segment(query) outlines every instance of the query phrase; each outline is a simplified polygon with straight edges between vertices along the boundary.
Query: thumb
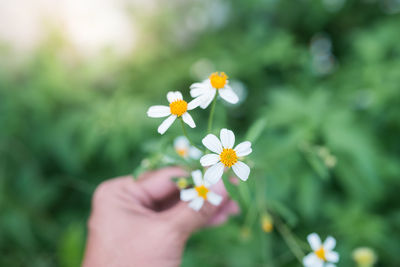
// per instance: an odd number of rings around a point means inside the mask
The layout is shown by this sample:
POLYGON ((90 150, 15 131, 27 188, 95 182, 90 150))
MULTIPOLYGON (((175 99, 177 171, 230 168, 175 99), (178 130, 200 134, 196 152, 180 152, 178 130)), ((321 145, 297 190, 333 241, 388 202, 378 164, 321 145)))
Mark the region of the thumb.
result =
POLYGON ((221 196, 223 199, 220 205, 218 206, 213 205, 206 200, 205 200, 204 204, 200 210, 196 211, 189 207, 189 203, 181 201, 171 208, 165 212, 168 220, 176 230, 185 234, 188 235, 200 228, 206 225, 210 220, 218 211, 228 200, 228 194, 221 180, 218 183, 210 187, 210 190, 221 196))

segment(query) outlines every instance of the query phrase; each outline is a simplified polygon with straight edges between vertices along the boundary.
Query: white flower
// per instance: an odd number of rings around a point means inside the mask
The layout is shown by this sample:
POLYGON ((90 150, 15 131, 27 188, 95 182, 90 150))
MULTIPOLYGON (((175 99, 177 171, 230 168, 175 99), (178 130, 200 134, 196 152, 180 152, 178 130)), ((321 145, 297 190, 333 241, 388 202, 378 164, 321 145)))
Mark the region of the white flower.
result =
POLYGON ((231 167, 235 173, 241 180, 245 181, 248 179, 250 172, 250 167, 238 159, 241 157, 249 155, 252 151, 251 142, 247 141, 241 143, 234 148, 235 138, 234 134, 231 130, 223 129, 220 132, 220 141, 214 134, 208 134, 202 141, 205 147, 215 153, 204 155, 200 160, 201 166, 211 166, 205 173, 204 179, 212 184, 217 183, 222 176, 225 167, 231 167))
POLYGON ((304 257, 303 261, 304 267, 335 267, 336 265, 332 263, 337 263, 339 260, 339 254, 333 250, 336 244, 336 240, 330 236, 328 236, 322 245, 321 240, 317 233, 311 233, 307 238, 310 245, 313 251, 313 252, 304 257))
POLYGON ((200 108, 204 109, 207 108, 214 98, 217 91, 221 97, 226 101, 232 104, 236 104, 239 100, 238 96, 234 92, 228 84, 228 76, 223 72, 215 72, 210 75, 209 78, 200 83, 195 83, 190 86, 190 93, 192 97, 201 100, 200 108))
POLYGON ((174 139, 174 148, 177 154, 184 158, 198 159, 202 156, 202 152, 200 150, 193 146, 191 146, 189 140, 184 136, 180 136, 174 139))
POLYGON ((202 173, 199 169, 191 173, 195 186, 194 188, 186 189, 181 190, 180 195, 180 199, 185 202, 190 201, 189 206, 196 211, 200 210, 203 205, 205 200, 214 205, 217 206, 221 203, 223 197, 209 190, 210 184, 202 178, 202 173))
POLYGON ((192 128, 196 127, 195 123, 190 115, 186 110, 191 110, 195 108, 199 105, 200 101, 195 99, 188 103, 183 100, 182 94, 178 91, 174 92, 168 92, 167 97, 168 102, 170 103, 169 106, 160 105, 152 106, 148 109, 147 114, 148 116, 153 118, 168 117, 168 118, 164 120, 158 128, 158 132, 163 135, 169 127, 170 127, 177 117, 182 117, 183 121, 187 124, 192 128))

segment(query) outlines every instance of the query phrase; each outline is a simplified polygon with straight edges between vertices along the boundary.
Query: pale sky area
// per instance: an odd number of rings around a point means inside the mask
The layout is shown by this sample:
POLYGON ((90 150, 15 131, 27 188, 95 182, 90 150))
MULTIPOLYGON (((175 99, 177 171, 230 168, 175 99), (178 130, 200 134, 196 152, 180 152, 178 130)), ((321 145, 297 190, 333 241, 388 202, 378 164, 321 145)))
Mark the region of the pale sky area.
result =
POLYGON ((50 26, 60 29, 64 35, 74 47, 84 55, 90 55, 96 53, 105 47, 113 47, 116 52, 123 54, 132 50, 138 37, 138 29, 134 22, 134 17, 127 15, 127 6, 145 11, 149 11, 155 7, 154 1, 148 0, 30 0, 0 0, 0 41, 8 43, 17 52, 28 52, 35 48, 44 37, 50 26))

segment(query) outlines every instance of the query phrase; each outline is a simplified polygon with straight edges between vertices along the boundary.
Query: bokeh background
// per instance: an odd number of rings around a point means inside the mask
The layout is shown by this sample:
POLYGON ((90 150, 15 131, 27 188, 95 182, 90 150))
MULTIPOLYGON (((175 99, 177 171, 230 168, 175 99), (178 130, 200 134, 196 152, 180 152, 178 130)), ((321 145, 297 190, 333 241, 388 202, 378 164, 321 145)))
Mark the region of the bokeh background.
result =
MULTIPOLYGON (((339 266, 356 266, 351 257, 352 250, 359 246, 371 246, 379 258, 377 266, 400 266, 400 0, 282 0, 244 1, 210 0, 198 1, 78 0, 0 0, 0 266, 61 267, 79 266, 83 253, 91 196, 96 186, 107 178, 134 172, 153 151, 161 137, 155 132, 160 120, 146 118, 146 110, 150 105, 163 103, 168 90, 181 90, 187 98, 190 84, 206 78, 213 71, 225 71, 243 101, 236 105, 218 105, 217 122, 234 130, 240 139, 249 138, 254 142, 251 160, 254 167, 249 182, 248 207, 261 202, 272 216, 284 222, 307 252, 306 235, 315 231, 324 237, 330 234, 336 237, 341 258, 339 266)), ((243 213, 221 227, 200 231, 189 240, 182 266, 300 266, 276 227, 269 233, 262 232, 258 214, 249 216, 243 205, 243 213)), ((208 112, 192 112, 200 130, 205 130, 208 112)), ((163 139, 169 141, 181 131, 175 124, 163 139)), ((198 138, 198 131, 189 130, 198 138)))

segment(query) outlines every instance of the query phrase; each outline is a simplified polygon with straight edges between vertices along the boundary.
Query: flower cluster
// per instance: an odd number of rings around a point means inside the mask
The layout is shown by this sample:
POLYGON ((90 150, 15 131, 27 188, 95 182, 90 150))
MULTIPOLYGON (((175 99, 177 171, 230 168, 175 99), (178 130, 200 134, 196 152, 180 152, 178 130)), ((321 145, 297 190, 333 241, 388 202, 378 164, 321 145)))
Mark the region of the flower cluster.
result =
MULTIPOLYGON (((215 104, 218 97, 232 104, 238 103, 239 98, 228 84, 228 76, 223 72, 210 74, 209 78, 199 83, 195 83, 190 86, 190 94, 193 99, 189 102, 184 100, 181 91, 168 92, 167 97, 169 105, 163 105, 151 106, 147 112, 148 116, 154 118, 167 117, 158 128, 159 134, 164 134, 174 122, 178 118, 181 122, 184 136, 177 137, 174 141, 174 151, 187 163, 197 162, 196 168, 190 164, 193 187, 186 177, 177 178, 176 184, 180 190, 180 199, 185 202, 195 211, 199 211, 206 201, 217 207, 223 201, 223 197, 212 191, 211 187, 220 181, 225 171, 231 168, 235 175, 244 182, 248 180, 250 173, 250 167, 243 161, 245 157, 252 153, 252 144, 248 141, 241 142, 235 146, 236 137, 233 131, 223 128, 219 132, 219 138, 212 133, 212 124, 215 104), (189 137, 185 129, 185 123, 192 128, 197 127, 189 112, 197 108, 205 109, 213 103, 209 114, 208 130, 201 142, 204 147, 203 152, 189 137), (202 166, 203 170, 198 169, 202 166)), ((316 233, 312 233, 307 238, 313 252, 304 257, 302 262, 305 267, 335 267, 334 263, 339 262, 339 254, 333 250, 336 244, 336 240, 330 236, 322 243, 320 238, 316 233)), ((278 229, 280 220, 275 221, 272 215, 265 211, 260 214, 261 229, 266 233, 273 232, 275 223, 278 229)), ((224 179, 225 183, 229 181, 224 179)))
MULTIPOLYGON (((202 156, 203 154, 196 146, 192 144, 184 129, 184 123, 193 128, 197 127, 192 117, 188 112, 199 107, 205 110, 214 100, 214 104, 218 96, 230 103, 234 104, 238 102, 239 98, 228 84, 229 83, 228 76, 223 72, 210 74, 209 78, 200 83, 195 83, 190 86, 190 95, 194 98, 189 102, 184 100, 181 92, 177 91, 173 92, 168 92, 167 97, 170 106, 162 105, 151 106, 147 112, 148 117, 157 118, 167 117, 158 128, 159 134, 164 134, 177 118, 181 120, 185 136, 177 137, 174 142, 174 148, 177 154, 186 159, 200 159, 200 164, 204 167, 208 167, 205 171, 203 180, 203 174, 201 170, 192 171, 192 177, 194 181, 195 187, 190 189, 184 188, 184 183, 181 179, 179 187, 183 189, 181 195, 181 201, 190 201, 189 206, 195 210, 199 210, 202 206, 205 200, 215 205, 219 205, 221 201, 212 191, 209 191, 209 187, 220 181, 223 174, 226 169, 232 168, 233 172, 243 181, 248 180, 250 173, 250 168, 242 161, 243 157, 248 155, 252 152, 251 143, 248 141, 243 142, 234 147, 235 141, 235 136, 233 131, 224 128, 220 130, 220 138, 209 132, 202 140, 205 150, 213 152, 202 156)), ((212 111, 210 111, 210 116, 209 123, 212 122, 212 111)))

